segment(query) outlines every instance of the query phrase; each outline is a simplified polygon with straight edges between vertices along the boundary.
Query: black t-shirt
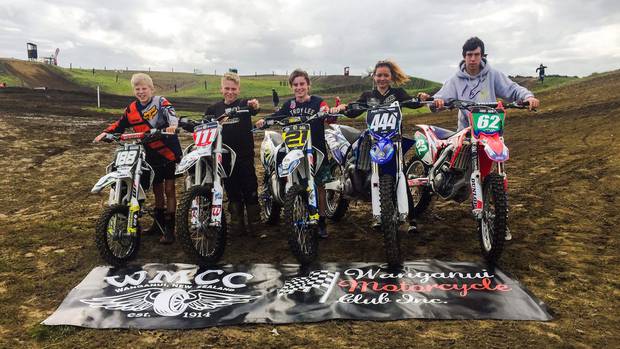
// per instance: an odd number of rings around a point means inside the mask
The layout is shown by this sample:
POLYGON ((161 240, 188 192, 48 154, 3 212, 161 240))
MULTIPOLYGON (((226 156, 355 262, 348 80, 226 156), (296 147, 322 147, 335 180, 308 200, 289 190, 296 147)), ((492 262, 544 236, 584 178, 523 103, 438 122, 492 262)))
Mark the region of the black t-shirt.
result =
MULTIPOLYGON (((390 87, 385 94, 381 94, 376 88, 371 91, 367 91, 362 93, 356 102, 369 104, 373 102, 377 104, 386 104, 391 103, 395 101, 401 102, 413 98, 402 88, 394 88, 390 87)), ((354 110, 356 111, 351 110, 344 113, 349 117, 355 117, 361 115, 365 111, 354 110)))
MULTIPOLYGON (((240 111, 234 116, 223 122, 222 137, 223 143, 227 145, 236 152, 237 157, 241 158, 254 157, 254 142, 253 135, 251 131, 253 127, 251 116, 256 115, 259 111, 251 109, 249 112, 240 111)), ((238 99, 230 104, 226 104, 223 100, 215 104, 208 107, 205 113, 205 119, 211 120, 225 114, 228 109, 236 107, 247 107, 247 99, 238 99)))
MULTIPOLYGON (((277 119, 279 115, 282 117, 296 116, 311 116, 319 112, 321 108, 328 107, 327 103, 319 96, 310 96, 309 100, 301 103, 297 102, 294 98, 286 101, 283 105, 274 115, 277 119)), ((310 121, 312 137, 312 145, 321 151, 325 155, 327 155, 326 150, 324 123, 325 121, 321 119, 310 121)))

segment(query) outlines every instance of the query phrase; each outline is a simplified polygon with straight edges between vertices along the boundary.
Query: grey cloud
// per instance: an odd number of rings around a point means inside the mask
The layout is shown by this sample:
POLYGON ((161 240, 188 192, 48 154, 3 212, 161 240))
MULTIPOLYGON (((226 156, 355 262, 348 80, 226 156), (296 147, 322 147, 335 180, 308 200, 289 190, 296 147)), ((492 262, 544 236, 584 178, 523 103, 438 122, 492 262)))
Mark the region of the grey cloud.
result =
POLYGON ((0 56, 25 57, 25 41, 38 40, 40 52, 51 53, 56 46, 61 48, 60 62, 97 66, 161 67, 189 71, 197 67, 205 72, 236 67, 243 73, 285 72, 296 68, 340 74, 345 65, 351 66, 352 73, 361 74, 378 59, 393 58, 410 74, 442 82, 453 73, 455 64, 459 63, 462 43, 469 37, 476 35, 485 40, 490 63, 509 74, 533 74, 536 65, 546 58, 550 61, 549 73, 586 75, 592 72, 619 68, 616 53, 620 42, 610 42, 595 55, 580 52, 576 38, 587 40, 601 28, 620 23, 620 5, 617 1, 527 0, 516 3, 493 1, 382 1, 261 1, 167 1, 133 2, 114 0, 105 2, 60 0, 53 3, 27 0, 0 6, 0 26, 8 28, 17 28, 21 31, 0 30, 0 56), (310 49, 297 44, 301 39, 313 35, 321 37, 321 46, 310 49), (156 52, 167 51, 166 57, 148 57, 148 46, 156 52), (154 20, 143 27, 139 18, 153 14, 154 20), (77 10, 84 12, 79 18, 71 15, 77 10), (73 47, 61 47, 70 41, 73 47), (556 59, 559 54, 566 59, 556 59))

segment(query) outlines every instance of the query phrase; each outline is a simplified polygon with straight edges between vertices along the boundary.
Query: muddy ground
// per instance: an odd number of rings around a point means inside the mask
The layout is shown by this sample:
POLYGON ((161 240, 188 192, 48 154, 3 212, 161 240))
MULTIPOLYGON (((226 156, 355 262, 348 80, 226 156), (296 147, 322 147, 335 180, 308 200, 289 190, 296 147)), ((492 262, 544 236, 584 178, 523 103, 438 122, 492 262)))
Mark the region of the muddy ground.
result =
MULTIPOLYGON (((39 98, 35 103, 29 90, 0 93, 0 167, 5 173, 0 179, 0 347, 247 347, 266 348, 295 347, 342 347, 349 348, 394 347, 495 347, 499 348, 530 347, 588 348, 617 347, 620 342, 620 298, 618 216, 620 181, 620 121, 620 72, 614 72, 540 94, 543 106, 538 113, 516 112, 508 115, 506 139, 512 155, 507 166, 509 177, 510 226, 514 238, 507 246, 501 262, 502 269, 511 273, 548 305, 556 318, 550 322, 488 321, 436 321, 414 320, 386 322, 356 321, 330 321, 321 323, 277 326, 278 336, 272 334, 273 325, 250 325, 182 331, 96 330, 71 327, 46 327, 38 324, 54 311, 69 291, 95 266, 102 264, 93 242, 93 225, 103 206, 104 198, 88 193, 112 156, 113 145, 94 145, 90 142, 113 117, 105 114, 83 113, 76 102, 70 107, 54 98, 39 98)), ((420 220, 418 234, 404 236, 405 259, 435 258, 450 261, 480 261, 475 226, 466 204, 436 202, 420 220)), ((331 228, 332 235, 320 245, 320 260, 328 262, 361 261, 375 262, 384 260, 379 236, 370 229, 369 205, 358 203, 341 223, 331 228)), ((295 262, 287 247, 284 229, 262 226, 259 232, 232 236, 223 259, 228 263, 295 262)), ((146 237, 137 262, 190 262, 177 243, 167 248, 146 237)), ((456 121, 452 112, 407 119, 408 131, 414 122, 453 127, 456 121)), ((63 97, 79 101, 75 93, 62 93, 63 97)))

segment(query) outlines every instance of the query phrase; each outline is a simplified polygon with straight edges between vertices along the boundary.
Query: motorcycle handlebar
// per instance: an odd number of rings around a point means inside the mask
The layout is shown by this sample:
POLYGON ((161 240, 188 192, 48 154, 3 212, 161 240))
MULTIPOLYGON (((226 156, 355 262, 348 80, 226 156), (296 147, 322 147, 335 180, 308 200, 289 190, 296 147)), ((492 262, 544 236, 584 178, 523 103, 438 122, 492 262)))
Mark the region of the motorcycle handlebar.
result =
MULTIPOLYGON (((500 104, 500 102, 474 102, 458 100, 454 100, 444 104, 444 108, 448 109, 461 108, 465 109, 473 107, 482 107, 497 108, 500 104)), ((530 106, 528 101, 517 101, 519 102, 505 103, 507 104, 501 103, 501 105, 506 109, 510 108, 515 109, 526 109, 530 106)))
POLYGON ((119 133, 108 133, 101 141, 108 143, 125 141, 130 140, 138 139, 142 140, 151 137, 160 136, 158 135, 168 136, 175 135, 179 133, 178 127, 174 132, 167 132, 157 129, 152 129, 146 132, 128 133, 121 134, 119 133))
POLYGON ((264 118, 265 124, 260 128, 254 129, 252 130, 263 130, 273 125, 286 126, 294 124, 303 123, 318 119, 335 118, 345 116, 342 114, 332 114, 325 112, 319 112, 310 116, 299 116, 283 117, 279 114, 277 119, 274 114, 269 115, 264 118), (291 121, 292 118, 297 118, 299 120, 291 121))
MULTIPOLYGON (((347 109, 349 111, 366 111, 370 109, 381 108, 385 108, 390 107, 391 103, 380 104, 374 105, 369 105, 366 103, 353 102, 348 104, 347 109)), ((399 106, 407 108, 417 108, 423 105, 432 105, 433 98, 423 101, 416 97, 410 99, 399 102, 399 106)))

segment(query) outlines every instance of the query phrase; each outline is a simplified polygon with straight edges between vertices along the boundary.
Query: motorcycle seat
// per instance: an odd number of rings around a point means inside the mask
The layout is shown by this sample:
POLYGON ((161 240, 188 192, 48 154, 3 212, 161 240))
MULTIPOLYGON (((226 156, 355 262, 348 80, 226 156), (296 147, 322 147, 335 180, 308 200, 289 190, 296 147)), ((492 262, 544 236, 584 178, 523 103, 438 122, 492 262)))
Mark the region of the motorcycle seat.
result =
POLYGON ((434 132, 438 139, 443 140, 447 139, 456 134, 456 132, 439 127, 435 126, 430 126, 431 130, 434 132))
POLYGON ((347 141, 351 144, 352 144, 356 141, 362 133, 363 132, 353 127, 348 126, 344 125, 340 125, 340 128, 341 132, 347 141))

